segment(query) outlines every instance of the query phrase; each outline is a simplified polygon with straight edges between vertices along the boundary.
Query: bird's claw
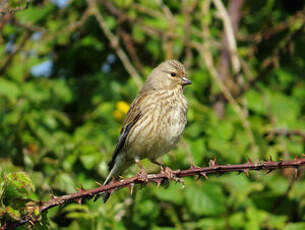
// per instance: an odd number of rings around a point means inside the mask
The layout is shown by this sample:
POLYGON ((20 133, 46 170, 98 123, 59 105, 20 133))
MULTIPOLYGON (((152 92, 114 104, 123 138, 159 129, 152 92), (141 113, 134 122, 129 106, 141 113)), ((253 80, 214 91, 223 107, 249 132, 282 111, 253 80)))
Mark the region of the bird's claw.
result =
POLYGON ((144 168, 141 168, 140 172, 136 174, 138 175, 140 180, 144 182, 148 182, 148 175, 144 168))
POLYGON ((183 179, 176 176, 176 174, 179 170, 178 171, 174 171, 170 168, 169 167, 165 167, 161 166, 161 173, 164 173, 167 179, 170 180, 174 180, 175 182, 179 182, 184 184, 184 180, 183 179))

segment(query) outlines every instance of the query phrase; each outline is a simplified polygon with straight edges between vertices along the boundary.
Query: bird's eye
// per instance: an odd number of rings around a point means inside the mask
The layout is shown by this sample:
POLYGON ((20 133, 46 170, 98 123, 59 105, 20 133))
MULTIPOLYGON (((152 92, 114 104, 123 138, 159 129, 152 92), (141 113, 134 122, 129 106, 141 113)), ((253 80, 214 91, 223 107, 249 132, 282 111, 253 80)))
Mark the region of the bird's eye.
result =
POLYGON ((176 73, 172 72, 170 75, 173 77, 177 76, 176 75, 176 73))

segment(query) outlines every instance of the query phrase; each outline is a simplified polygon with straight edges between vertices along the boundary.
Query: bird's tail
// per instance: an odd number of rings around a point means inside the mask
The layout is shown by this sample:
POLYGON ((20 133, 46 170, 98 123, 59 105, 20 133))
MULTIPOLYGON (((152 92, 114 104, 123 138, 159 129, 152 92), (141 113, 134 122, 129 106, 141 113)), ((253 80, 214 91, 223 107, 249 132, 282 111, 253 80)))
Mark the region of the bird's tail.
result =
MULTIPOLYGON (((114 166, 111 170, 103 184, 104 185, 106 185, 110 183, 112 177, 116 177, 116 175, 115 175, 117 170, 116 169, 115 164, 114 166)), ((107 192, 103 192, 101 195, 102 199, 103 198, 105 204, 109 198, 111 194, 110 192, 106 191, 107 192)))
MULTIPOLYGON (((110 183, 112 178, 118 178, 124 170, 130 166, 131 164, 131 162, 129 162, 121 158, 121 155, 118 155, 115 161, 110 169, 110 172, 107 177, 103 185, 106 185, 110 183)), ((97 197, 93 200, 96 200, 100 197, 98 196, 102 196, 105 204, 107 200, 108 200, 111 194, 112 193, 107 191, 97 195, 97 197)))

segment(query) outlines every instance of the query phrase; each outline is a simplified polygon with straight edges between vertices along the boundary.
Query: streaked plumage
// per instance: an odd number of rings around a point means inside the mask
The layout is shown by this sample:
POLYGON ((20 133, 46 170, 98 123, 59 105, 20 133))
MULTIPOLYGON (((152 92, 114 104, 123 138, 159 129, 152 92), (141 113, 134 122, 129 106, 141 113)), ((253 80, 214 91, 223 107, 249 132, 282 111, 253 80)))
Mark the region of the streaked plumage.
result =
MULTIPOLYGON (((169 151, 178 143, 183 133, 187 120, 186 118, 188 105, 187 101, 183 94, 183 89, 185 85, 192 84, 186 77, 185 67, 179 62, 175 60, 169 60, 162 63, 153 70, 147 79, 140 92, 133 102, 128 112, 115 150, 112 159, 108 165, 110 172, 104 183, 105 184, 109 183, 111 179, 118 176, 135 162, 135 159, 140 159, 147 158, 153 161, 169 151)), ((109 192, 104 195, 104 202, 109 198, 109 192)))

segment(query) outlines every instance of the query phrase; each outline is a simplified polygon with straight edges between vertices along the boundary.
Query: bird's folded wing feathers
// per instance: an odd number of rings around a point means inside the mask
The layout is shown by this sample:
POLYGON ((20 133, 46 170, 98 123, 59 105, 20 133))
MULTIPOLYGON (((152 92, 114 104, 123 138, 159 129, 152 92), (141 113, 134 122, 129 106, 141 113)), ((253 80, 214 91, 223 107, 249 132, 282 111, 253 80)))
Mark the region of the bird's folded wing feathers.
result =
POLYGON ((123 125, 122 129, 119 136, 117 145, 113 154, 112 160, 108 163, 109 170, 111 170, 113 167, 117 156, 123 147, 128 134, 131 129, 136 123, 142 115, 141 109, 140 106, 141 105, 140 101, 142 101, 145 97, 145 95, 141 94, 143 95, 140 94, 134 101, 130 107, 124 122, 123 125))

